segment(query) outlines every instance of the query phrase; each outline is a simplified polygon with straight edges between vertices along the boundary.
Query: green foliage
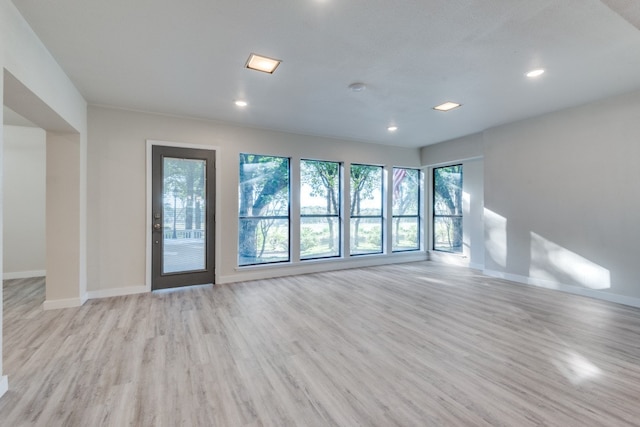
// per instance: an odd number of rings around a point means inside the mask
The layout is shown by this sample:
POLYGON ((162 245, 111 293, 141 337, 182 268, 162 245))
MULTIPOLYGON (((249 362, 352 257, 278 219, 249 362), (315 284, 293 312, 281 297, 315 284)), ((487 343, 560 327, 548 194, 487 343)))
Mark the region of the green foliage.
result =
POLYGON ((352 163, 350 171, 351 204, 350 209, 350 215, 353 216, 361 215, 361 204, 362 200, 373 199, 375 191, 381 193, 382 187, 382 168, 378 166, 353 164, 352 163))
POLYGON ((339 194, 340 166, 338 162, 303 160, 301 163, 301 182, 310 186, 312 191, 309 195, 313 197, 322 197, 326 199, 326 211, 322 214, 338 214, 340 206, 339 194))
POLYGON ((434 245, 436 249, 458 252, 462 252, 462 223, 461 219, 462 213, 462 165, 434 168, 434 245), (440 218, 439 215, 448 215, 440 218))
POLYGON ((382 235, 380 226, 375 226, 366 231, 366 241, 371 247, 380 248, 382 243, 381 240, 382 235))
POLYGON ((419 170, 413 169, 404 169, 404 175, 399 183, 394 182, 393 205, 393 215, 418 215, 420 209, 419 202, 420 176, 419 170))
POLYGON ((286 230, 282 232, 281 227, 271 228, 276 221, 274 217, 281 216, 288 217, 289 207, 289 159, 282 157, 266 156, 250 154, 240 154, 239 189, 239 213, 240 217, 239 244, 239 265, 264 262, 261 259, 265 252, 284 251, 286 256, 279 256, 279 260, 288 258, 288 220, 286 230), (268 217, 263 220, 259 220, 255 217, 268 217))
POLYGON ((319 244, 319 237, 323 234, 314 231, 308 227, 301 228, 300 245, 300 249, 302 254, 311 252, 316 251, 319 244))
POLYGON ((205 170, 205 162, 200 160, 188 159, 183 159, 165 158, 163 170, 165 192, 171 192, 171 196, 175 192, 178 197, 183 198, 187 196, 203 190, 204 186, 205 170))
POLYGON ((455 215, 462 215, 462 165, 456 166, 443 167, 434 169, 434 209, 436 214, 455 215))
POLYGON ((288 202, 289 192, 289 159, 282 157, 265 156, 249 154, 240 154, 240 216, 262 216, 263 210, 271 207, 272 212, 275 204, 283 205, 284 200, 288 202))
MULTIPOLYGON (((169 198, 176 202, 179 200, 182 207, 181 212, 174 212, 184 223, 185 230, 201 229, 202 225, 202 214, 203 202, 206 198, 205 194, 206 174, 206 162, 202 160, 172 158, 166 157, 163 162, 163 191, 165 199, 169 198)), ((165 222, 169 219, 165 209, 165 222)), ((173 206, 170 210, 177 209, 177 206, 173 206)))
POLYGON ((309 197, 324 199, 325 203, 324 207, 316 206, 301 206, 302 215, 316 214, 325 216, 313 219, 307 218, 307 226, 317 219, 317 224, 323 224, 319 231, 313 233, 313 240, 309 228, 301 228, 301 256, 330 256, 338 254, 339 250, 334 247, 336 234, 340 235, 338 228, 339 222, 329 215, 340 215, 340 184, 341 170, 339 162, 302 160, 300 164, 301 170, 301 183, 303 187, 310 189, 309 197))

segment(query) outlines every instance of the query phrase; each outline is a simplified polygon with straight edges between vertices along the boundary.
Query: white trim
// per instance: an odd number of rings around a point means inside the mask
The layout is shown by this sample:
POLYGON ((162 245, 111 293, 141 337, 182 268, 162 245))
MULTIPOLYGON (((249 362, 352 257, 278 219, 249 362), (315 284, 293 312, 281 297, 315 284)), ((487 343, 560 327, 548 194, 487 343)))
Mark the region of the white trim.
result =
POLYGON ((96 299, 113 297, 137 294, 149 292, 145 284, 138 286, 124 287, 118 288, 106 289, 91 291, 88 292, 88 299, 96 299))
POLYGON ((3 280, 21 279, 25 278, 44 277, 46 276, 46 270, 35 270, 31 271, 7 272, 3 272, 3 280))
POLYGON ((640 298, 630 297, 603 291, 590 289, 578 286, 564 284, 550 280, 540 279, 492 270, 485 269, 482 273, 488 276, 499 278, 511 281, 515 283, 560 291, 594 298, 602 300, 640 308, 640 298))
POLYGON ((83 297, 65 299, 49 300, 44 301, 42 306, 44 310, 51 310, 67 308, 79 307, 83 305, 86 300, 86 295, 83 297))
POLYGON ((429 251, 429 261, 442 264, 448 265, 452 265, 475 270, 484 271, 484 265, 480 263, 475 263, 471 262, 469 258, 465 255, 457 254, 435 251, 429 251))
POLYGON ((365 267, 423 261, 427 260, 427 254, 421 251, 413 252, 398 253, 386 255, 370 255, 354 256, 342 259, 313 260, 303 261, 294 264, 290 263, 260 265, 241 267, 236 268, 237 274, 224 276, 219 276, 219 283, 230 283, 305 274, 365 267))
POLYGON ((421 166, 421 169, 432 169, 452 165, 452 166, 458 164, 471 161, 479 160, 484 158, 484 155, 474 156, 465 158, 442 162, 430 164, 425 165, 421 166))
POLYGON ((215 256, 214 263, 214 283, 218 282, 220 260, 221 236, 221 225, 219 220, 221 216, 220 188, 218 183, 221 182, 220 169, 218 166, 219 157, 222 149, 218 146, 167 141, 146 139, 146 219, 146 257, 145 290, 150 293, 152 289, 152 243, 152 167, 152 146, 161 146, 209 150, 215 152, 215 160, 214 164, 216 188, 215 189, 215 231, 214 252, 215 256))
MULTIPOLYGON (((434 262, 463 267, 473 268, 469 258, 465 255, 458 253, 452 253, 432 250, 428 251, 429 256, 429 260, 434 262)), ((482 269, 483 265, 479 268, 482 269)))
POLYGON ((151 280, 152 274, 151 270, 152 266, 152 246, 151 242, 152 238, 152 202, 151 198, 152 192, 152 148, 154 144, 154 141, 147 140, 146 143, 146 216, 147 220, 145 222, 146 226, 145 241, 145 246, 146 250, 145 261, 146 266, 145 273, 145 288, 149 293, 151 290, 151 280))
POLYGON ((2 397, 8 390, 8 376, 1 376, 0 379, 0 397, 2 397))

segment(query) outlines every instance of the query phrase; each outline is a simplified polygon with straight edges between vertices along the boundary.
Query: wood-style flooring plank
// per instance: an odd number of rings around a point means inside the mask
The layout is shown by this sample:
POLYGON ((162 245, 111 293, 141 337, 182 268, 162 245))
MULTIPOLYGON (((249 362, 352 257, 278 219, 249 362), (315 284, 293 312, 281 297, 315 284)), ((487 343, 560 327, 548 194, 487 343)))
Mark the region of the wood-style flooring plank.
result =
POLYGON ((4 374, 9 375, 10 390, 0 401, 0 426, 391 426, 640 426, 640 309, 489 278, 471 270, 423 262, 279 278, 226 285, 202 286, 89 301, 83 307, 43 312, 44 279, 15 279, 4 282, 4 374))

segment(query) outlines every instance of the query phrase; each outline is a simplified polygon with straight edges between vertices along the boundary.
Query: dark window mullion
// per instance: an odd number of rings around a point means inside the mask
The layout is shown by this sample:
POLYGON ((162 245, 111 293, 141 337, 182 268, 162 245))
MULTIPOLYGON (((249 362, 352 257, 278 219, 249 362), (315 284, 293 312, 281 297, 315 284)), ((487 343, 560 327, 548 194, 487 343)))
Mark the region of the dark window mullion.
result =
POLYGON ((290 218, 287 216, 272 216, 274 217, 266 216, 261 216, 259 217, 239 217, 239 219, 248 220, 259 220, 278 219, 284 219, 288 220, 290 218))
POLYGON ((421 191, 420 172, 418 169, 394 167, 392 171, 392 177, 393 185, 391 193, 393 204, 391 219, 394 226, 390 229, 392 242, 392 252, 398 252, 415 251, 420 250, 421 220, 421 191), (413 229, 405 228, 410 225, 413 229))
POLYGON ((445 214, 437 213, 436 210, 462 212, 462 206, 463 166, 460 164, 455 165, 433 168, 432 208, 433 207, 432 223, 433 249, 439 251, 458 253, 462 252, 462 228, 463 214, 445 214), (439 196, 441 203, 436 205, 439 196))
POLYGON ((340 225, 342 217, 341 209, 342 203, 342 167, 341 162, 301 159, 300 166, 301 194, 301 210, 309 210, 317 212, 305 214, 301 212, 299 217, 301 222, 300 237, 300 260, 305 261, 315 259, 333 258, 341 256, 342 252, 341 245, 342 238, 340 225), (306 185, 311 191, 303 196, 302 191, 306 185), (305 199, 309 198, 309 204, 305 205, 305 199))
POLYGON ((290 262, 291 210, 290 159, 285 157, 240 153, 239 184, 238 196, 239 200, 238 262, 239 266, 285 262, 290 262), (275 215, 248 215, 256 206, 260 210, 255 213, 271 212, 275 215), (268 238, 271 243, 269 247, 263 245, 268 238), (256 199, 259 195, 266 198, 260 200, 256 199))

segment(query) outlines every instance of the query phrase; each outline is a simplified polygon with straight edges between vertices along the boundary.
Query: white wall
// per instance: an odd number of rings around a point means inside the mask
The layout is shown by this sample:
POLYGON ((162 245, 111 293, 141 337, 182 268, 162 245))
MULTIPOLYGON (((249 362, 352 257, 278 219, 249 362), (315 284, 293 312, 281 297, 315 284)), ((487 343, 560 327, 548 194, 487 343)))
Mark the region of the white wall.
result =
MULTIPOLYGON (((295 265, 237 268, 237 211, 238 161, 240 152, 285 156, 294 159, 307 158, 411 167, 419 167, 419 150, 360 143, 239 127, 218 123, 96 107, 89 107, 89 132, 91 136, 89 150, 89 219, 89 275, 90 291, 137 287, 145 286, 147 217, 146 210, 146 139, 220 147, 217 153, 219 212, 217 218, 220 247, 216 251, 219 258, 217 277, 219 282, 225 282, 335 268, 340 268, 340 261, 299 263, 295 265)), ((381 263, 381 257, 358 257, 358 263, 381 263)), ((413 254, 394 254, 387 257, 398 260, 417 255, 413 254)), ((427 254, 421 253, 420 258, 425 259, 427 254)))
POLYGON ((500 237, 505 247, 503 253, 497 248, 486 252, 485 267, 493 272, 521 277, 540 285, 552 287, 562 284, 584 293, 617 300, 613 294, 629 298, 625 301, 640 303, 640 264, 637 257, 640 238, 640 143, 640 91, 489 130, 485 134, 485 208, 495 221, 502 222, 501 231, 487 229, 487 238, 500 237))
MULTIPOLYGON (((3 364, 3 304, 0 304, 0 397, 6 393, 8 389, 8 376, 4 375, 3 364)), ((2 164, 2 160, 4 156, 4 128, 3 123, 4 113, 3 109, 0 113, 0 129, 3 129, 0 133, 0 164, 2 164)), ((0 223, 1 225, 3 220, 2 213, 4 209, 4 192, 3 173, 0 173, 0 223)), ((0 226, 0 256, 0 272, 3 272, 3 249, 2 238, 4 234, 3 226, 0 226)), ((0 61, 4 62, 4 46, 3 37, 0 37, 0 61)), ((0 301, 3 301, 3 287, 0 285, 0 301)), ((3 97, 4 85, 0 83, 0 96, 3 97)), ((0 72, 4 75, 2 67, 0 68, 0 72)))
MULTIPOLYGON (((484 267, 486 273, 524 283, 572 292, 632 305, 640 306, 640 266, 637 246, 640 239, 640 142, 640 92, 633 92, 535 118, 490 129, 483 133, 423 148, 421 153, 423 164, 477 156, 480 147, 484 163, 484 267)), ((465 180, 470 179, 465 169, 465 180)))
POLYGON ((4 229, 3 242, 3 250, 4 279, 44 276, 46 268, 46 254, 45 247, 46 231, 45 227, 46 211, 46 134, 43 129, 31 127, 11 126, 4 125, 4 157, 3 162, 4 184, 3 225, 4 229))
MULTIPOLYGON (((79 164, 61 163, 47 166, 47 173, 53 176, 73 173, 74 185, 65 188, 58 186, 63 194, 48 194, 47 221, 53 223, 56 227, 47 227, 47 244, 54 245, 56 257, 55 270, 47 269, 47 276, 45 308, 55 308, 82 304, 86 294, 86 103, 72 83, 12 3, 7 0, 0 0, 0 28, 2 41, 3 101, 11 109, 47 131, 47 140, 57 140, 59 146, 68 144, 69 151, 77 151, 72 156, 79 164), (69 225, 69 218, 75 218, 76 222, 69 225), (67 231, 73 227, 73 234, 67 231), (73 189, 74 194, 66 194, 73 189), (68 203, 71 198, 74 202, 68 203)), ((48 143, 47 154, 51 151, 48 143)))
POLYGON ((83 301, 77 299, 79 295, 79 276, 81 272, 81 256, 84 255, 80 245, 80 227, 81 219, 80 200, 78 196, 80 192, 80 150, 78 136, 71 134, 61 134, 48 132, 46 141, 47 147, 46 155, 47 159, 46 188, 47 193, 46 208, 47 213, 46 222, 47 236, 46 240, 47 300, 44 308, 58 308, 55 304, 68 300, 64 305, 81 305, 83 301), (53 280, 59 285, 54 288, 48 284, 53 280))
POLYGON ((483 230, 484 226, 484 159, 464 160, 463 162, 463 234, 464 252, 469 259, 469 267, 481 270, 484 266, 484 244, 478 242, 483 242, 484 238, 483 230))
MULTIPOLYGON (((54 277, 47 277, 47 299, 51 307, 80 304, 86 291, 86 262, 85 258, 86 230, 86 103, 70 80, 23 18, 10 0, 0 0, 0 71, 2 78, 0 85, 0 94, 5 105, 47 131, 49 140, 49 132, 64 132, 73 135, 66 139, 73 139, 78 153, 78 164, 71 167, 79 171, 74 178, 78 189, 74 197, 77 202, 68 208, 78 210, 76 228, 78 233, 69 240, 66 236, 52 234, 59 242, 58 251, 72 254, 79 259, 68 262, 65 258, 61 270, 65 266, 76 270, 71 273, 72 280, 67 282, 59 281, 54 277), (55 298, 63 303, 54 302, 55 298)), ((7 376, 2 376, 2 314, 0 309, 0 396, 6 391, 8 384, 7 376)), ((0 119, 0 154, 3 150, 3 125, 0 119)), ((64 217, 71 213, 61 205, 58 210, 64 217)), ((48 194, 48 199, 56 200, 56 194, 48 194)), ((2 183, 0 179, 0 201, 3 192, 2 183)), ((47 167, 48 172, 56 172, 47 167)), ((0 243, 0 256, 3 251, 0 243)), ((65 169, 70 165, 62 165, 65 169)), ((0 264, 0 271, 4 270, 0 264)))

